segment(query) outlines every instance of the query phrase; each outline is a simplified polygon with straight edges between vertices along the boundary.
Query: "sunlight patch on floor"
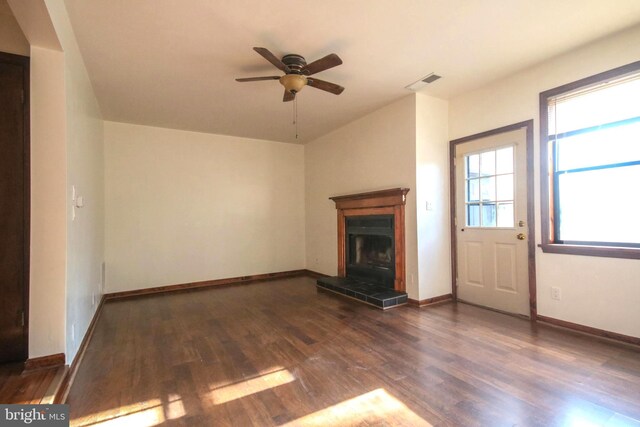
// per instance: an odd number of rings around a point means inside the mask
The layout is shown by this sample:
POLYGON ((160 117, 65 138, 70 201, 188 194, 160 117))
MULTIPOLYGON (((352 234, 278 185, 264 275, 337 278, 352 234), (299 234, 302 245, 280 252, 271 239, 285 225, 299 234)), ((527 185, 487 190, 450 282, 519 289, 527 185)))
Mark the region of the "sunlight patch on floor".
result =
POLYGON ((378 423, 385 420, 393 420, 393 425, 402 426, 432 426, 430 424, 412 411, 399 400, 390 394, 383 387, 342 402, 295 420, 281 427, 306 426, 316 426, 320 427, 329 426, 358 425, 372 423, 378 423))
POLYGON ((185 410, 180 395, 170 394, 167 402, 163 403, 160 399, 152 399, 129 405, 125 405, 109 410, 93 414, 89 416, 71 420, 70 426, 85 427, 115 427, 124 426, 151 427, 162 423, 166 421, 180 418, 185 415, 185 410))
POLYGON ((209 397, 214 404, 222 404, 269 389, 293 382, 296 378, 286 369, 283 368, 278 370, 252 378, 216 388, 209 393, 209 397))

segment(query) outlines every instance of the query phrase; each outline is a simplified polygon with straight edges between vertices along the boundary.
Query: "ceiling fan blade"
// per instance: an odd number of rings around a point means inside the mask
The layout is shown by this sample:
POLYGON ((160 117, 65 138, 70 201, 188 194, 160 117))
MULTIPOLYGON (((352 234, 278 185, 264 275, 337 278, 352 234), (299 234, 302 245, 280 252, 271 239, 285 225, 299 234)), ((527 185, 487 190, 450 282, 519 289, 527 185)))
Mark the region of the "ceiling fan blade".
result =
POLYGON ((283 72, 288 73, 290 72, 290 69, 279 59, 272 53, 268 49, 261 47, 254 47, 253 49, 258 53, 283 72))
POLYGON ((239 78, 235 79, 236 81, 241 82, 264 81, 262 80, 278 80, 281 78, 278 76, 269 76, 265 77, 259 77, 243 78, 239 78))
POLYGON ((337 95, 341 94, 344 91, 344 87, 338 85, 333 83, 328 82, 314 78, 309 78, 307 82, 308 85, 337 95))
POLYGON ((286 90, 285 90, 283 98, 283 102, 287 102, 291 101, 295 99, 295 93, 290 92, 286 90))
POLYGON ((340 59, 338 55, 332 53, 305 66, 301 69, 302 73, 306 75, 311 75, 331 68, 343 64, 342 60, 340 59))

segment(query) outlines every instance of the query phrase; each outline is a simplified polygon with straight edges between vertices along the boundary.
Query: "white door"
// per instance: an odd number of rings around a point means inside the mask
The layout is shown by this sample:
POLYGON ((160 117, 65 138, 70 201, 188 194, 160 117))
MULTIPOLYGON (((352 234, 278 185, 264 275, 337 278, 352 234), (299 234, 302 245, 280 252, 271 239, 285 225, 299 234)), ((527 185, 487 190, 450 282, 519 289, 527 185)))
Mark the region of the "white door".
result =
POLYGON ((526 127, 516 130, 458 144, 455 151, 456 190, 457 282, 457 295, 460 300, 512 313, 529 316, 528 257, 527 214, 526 127))

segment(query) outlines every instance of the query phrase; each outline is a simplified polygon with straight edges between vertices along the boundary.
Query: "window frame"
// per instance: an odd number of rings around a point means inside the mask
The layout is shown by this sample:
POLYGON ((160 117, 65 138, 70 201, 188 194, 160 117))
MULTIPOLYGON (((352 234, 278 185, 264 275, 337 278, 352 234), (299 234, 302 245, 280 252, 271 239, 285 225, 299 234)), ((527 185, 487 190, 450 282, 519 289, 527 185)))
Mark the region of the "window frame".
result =
POLYGON ((636 259, 640 259, 640 247, 633 247, 614 244, 608 246, 603 241, 592 244, 584 243, 561 243, 556 241, 556 223, 554 219, 557 182, 554 161, 554 155, 550 147, 548 127, 548 100, 556 96, 631 73, 640 71, 640 60, 632 63, 588 77, 551 89, 540 93, 539 97, 540 119, 540 161, 541 231, 542 237, 540 246, 543 252, 591 256, 636 259))

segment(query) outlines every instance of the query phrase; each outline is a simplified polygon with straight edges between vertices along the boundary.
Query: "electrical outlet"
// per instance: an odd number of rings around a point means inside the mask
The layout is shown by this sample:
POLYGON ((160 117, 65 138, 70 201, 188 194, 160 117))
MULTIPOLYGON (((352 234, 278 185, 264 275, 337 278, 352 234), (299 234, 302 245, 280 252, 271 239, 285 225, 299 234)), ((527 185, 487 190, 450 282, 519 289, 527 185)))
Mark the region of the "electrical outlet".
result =
POLYGON ((551 290, 551 298, 555 300, 561 300, 561 289, 558 287, 552 287, 551 290))
POLYGON ((94 291, 92 294, 92 306, 95 306, 96 302, 96 295, 94 291))
POLYGON ((71 327, 71 339, 72 343, 75 343, 75 324, 72 324, 71 327))
POLYGON ((433 209, 433 202, 427 201, 426 202, 426 210, 428 211, 432 211, 433 209))

